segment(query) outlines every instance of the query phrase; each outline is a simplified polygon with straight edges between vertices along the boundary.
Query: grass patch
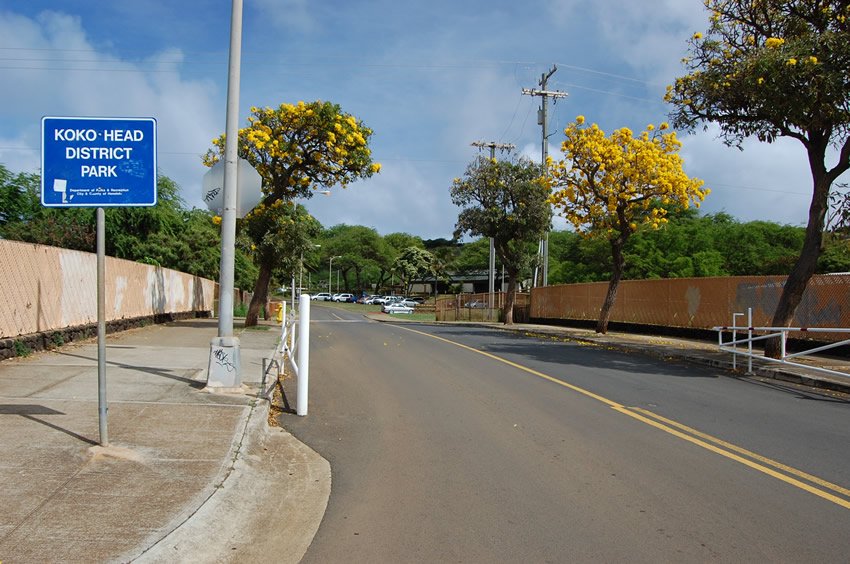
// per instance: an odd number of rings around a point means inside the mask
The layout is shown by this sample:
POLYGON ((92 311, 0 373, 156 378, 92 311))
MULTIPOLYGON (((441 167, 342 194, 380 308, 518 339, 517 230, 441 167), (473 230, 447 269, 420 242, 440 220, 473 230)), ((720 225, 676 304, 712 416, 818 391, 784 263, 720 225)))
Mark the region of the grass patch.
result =
POLYGON ((387 314, 387 316, 396 319, 412 321, 427 322, 432 322, 436 321, 436 317, 435 313, 415 313, 410 314, 387 314))

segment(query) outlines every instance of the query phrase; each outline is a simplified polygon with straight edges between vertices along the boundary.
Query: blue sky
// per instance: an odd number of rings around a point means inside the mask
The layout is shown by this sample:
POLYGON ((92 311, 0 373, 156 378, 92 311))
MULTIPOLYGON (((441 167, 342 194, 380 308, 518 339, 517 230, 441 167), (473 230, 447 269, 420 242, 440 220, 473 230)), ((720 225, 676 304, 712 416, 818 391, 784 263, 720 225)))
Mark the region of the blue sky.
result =
MULTIPOLYGON (((515 144, 517 152, 539 160, 542 128, 536 122, 540 99, 522 95, 522 89, 537 87, 541 74, 558 65, 547 87, 570 94, 550 107, 550 154, 557 157, 564 126, 580 114, 609 132, 624 125, 637 131, 666 120, 670 109, 661 100, 666 85, 679 75, 688 37, 708 26, 702 0, 616 0, 444 1, 377 0, 366 2, 287 0, 244 0, 240 126, 245 123, 249 107, 321 99, 335 102, 373 128, 373 157, 384 166, 380 175, 302 203, 326 226, 344 223, 375 227, 381 235, 402 230, 426 238, 451 237, 458 211, 448 197, 451 182, 479 152, 469 144, 479 140, 515 144)), ((158 163, 160 172, 177 181, 189 206, 202 207, 201 179, 206 170, 199 158, 224 129, 231 1, 223 0, 140 1, 136 0, 0 0, 0 65, 4 86, 0 91, 0 162, 13 172, 38 172, 42 115, 155 117, 158 125, 158 163)), ((743 221, 761 219, 803 226, 810 197, 810 179, 802 145, 786 140, 770 145, 747 141, 742 151, 725 147, 711 130, 682 138, 686 172, 704 180, 712 191, 701 209, 707 212, 725 211, 743 221)))

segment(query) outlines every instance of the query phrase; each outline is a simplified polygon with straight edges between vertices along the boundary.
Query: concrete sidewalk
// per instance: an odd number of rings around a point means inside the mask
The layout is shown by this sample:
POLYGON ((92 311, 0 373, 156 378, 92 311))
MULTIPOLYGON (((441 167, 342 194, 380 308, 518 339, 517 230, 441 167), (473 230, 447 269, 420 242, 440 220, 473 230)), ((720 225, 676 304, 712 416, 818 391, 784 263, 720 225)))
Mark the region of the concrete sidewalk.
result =
POLYGON ((330 467, 325 460, 283 430, 267 427, 268 402, 256 399, 263 358, 271 356, 279 336, 276 327, 240 332, 243 393, 220 394, 204 391, 210 339, 217 333, 217 321, 201 319, 147 327, 109 336, 107 341, 108 447, 98 446, 97 342, 66 345, 54 351, 0 363, 0 543, 0 561, 7 563, 46 562, 237 562, 297 562, 305 552, 321 520, 330 491, 330 467))

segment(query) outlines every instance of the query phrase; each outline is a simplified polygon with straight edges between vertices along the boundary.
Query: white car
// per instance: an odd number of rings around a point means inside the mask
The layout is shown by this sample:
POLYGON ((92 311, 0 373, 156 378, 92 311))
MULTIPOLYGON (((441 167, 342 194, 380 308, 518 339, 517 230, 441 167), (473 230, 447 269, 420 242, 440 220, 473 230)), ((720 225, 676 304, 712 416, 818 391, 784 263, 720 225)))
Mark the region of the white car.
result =
POLYGON ((353 295, 349 293, 342 293, 338 294, 335 294, 332 298, 333 301, 338 302, 344 302, 346 303, 355 301, 353 295))
POLYGON ((321 292, 311 296, 311 300, 320 301, 330 301, 331 299, 331 294, 327 292, 321 292))
POLYGON ((414 308, 404 304, 400 302, 390 302, 382 305, 382 312, 390 314, 396 313, 413 314, 414 308))

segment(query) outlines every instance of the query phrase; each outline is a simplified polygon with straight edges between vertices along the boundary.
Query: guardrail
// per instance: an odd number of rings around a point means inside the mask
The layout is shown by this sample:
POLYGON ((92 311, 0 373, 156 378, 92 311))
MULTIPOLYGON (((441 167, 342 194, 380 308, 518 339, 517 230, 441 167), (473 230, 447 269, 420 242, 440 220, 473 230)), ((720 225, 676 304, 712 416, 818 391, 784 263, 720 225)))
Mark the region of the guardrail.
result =
POLYGON ((789 333, 803 333, 807 334, 820 333, 850 333, 850 328, 789 327, 752 327, 752 308, 747 308, 747 326, 737 326, 737 318, 746 315, 742 313, 732 313, 732 326, 718 326, 713 328, 718 334, 718 342, 719 350, 733 353, 733 369, 737 369, 737 359, 739 355, 747 358, 747 373, 752 374, 752 362, 754 358, 764 361, 806 369, 837 376, 848 378, 850 374, 817 366, 795 362, 788 359, 805 356, 809 356, 844 345, 850 344, 850 339, 842 340, 791 353, 787 352, 787 341, 789 333), (753 342, 762 341, 774 338, 780 338, 780 358, 771 358, 753 351, 753 342), (724 342, 723 333, 731 331, 731 341, 724 342), (738 331, 745 333, 745 337, 738 339, 738 331), (739 349, 737 345, 745 345, 746 349, 739 349))
POLYGON ((309 356, 310 336, 309 332, 310 314, 310 295, 302 294, 299 300, 299 308, 297 317, 293 309, 287 316, 286 301, 282 302, 279 317, 281 324, 281 338, 272 359, 265 359, 261 385, 263 397, 270 399, 275 385, 282 372, 288 367, 295 377, 296 387, 296 414, 300 416, 306 416, 308 411, 309 389, 309 356), (278 371, 277 377, 271 384, 267 386, 267 374, 272 367, 276 367, 278 371))

